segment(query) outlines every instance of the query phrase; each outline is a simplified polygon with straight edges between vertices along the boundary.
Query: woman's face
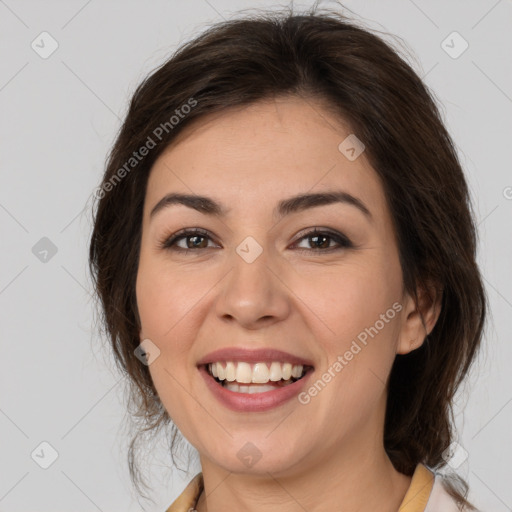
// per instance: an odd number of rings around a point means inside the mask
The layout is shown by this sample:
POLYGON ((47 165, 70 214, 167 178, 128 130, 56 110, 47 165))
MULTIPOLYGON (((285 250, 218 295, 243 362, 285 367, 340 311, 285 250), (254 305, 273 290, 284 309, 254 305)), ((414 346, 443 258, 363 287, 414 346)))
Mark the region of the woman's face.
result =
POLYGON ((281 98, 209 116, 190 126, 158 159, 151 170, 144 205, 142 239, 136 291, 141 324, 140 340, 149 339, 161 352, 148 367, 162 403, 181 432, 200 453, 202 464, 213 464, 233 472, 267 472, 284 475, 341 457, 382 446, 387 380, 396 352, 405 353, 411 348, 407 325, 410 297, 402 295, 402 276, 392 223, 380 181, 352 137, 344 141, 352 133, 318 104, 296 98, 281 98), (289 378, 289 366, 276 363, 296 363, 301 360, 313 367, 302 379, 289 386, 245 382, 237 391, 223 387, 207 374, 202 362, 217 362, 240 381, 289 378), (195 206, 169 200, 151 215, 152 210, 168 193, 208 197, 208 201, 196 201, 195 206), (178 231, 198 228, 203 232, 179 238, 172 245, 160 246, 178 231), (295 196, 338 193, 335 202, 321 197, 292 201, 295 196), (286 354, 254 353, 260 349, 280 350, 286 354), (213 351, 234 349, 231 353, 209 356, 213 351))

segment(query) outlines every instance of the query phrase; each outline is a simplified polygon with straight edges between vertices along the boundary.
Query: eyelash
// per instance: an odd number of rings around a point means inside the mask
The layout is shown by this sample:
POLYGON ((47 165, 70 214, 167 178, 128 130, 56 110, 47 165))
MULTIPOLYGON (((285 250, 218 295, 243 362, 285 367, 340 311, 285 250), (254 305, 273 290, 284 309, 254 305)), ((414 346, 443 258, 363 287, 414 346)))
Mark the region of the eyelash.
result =
MULTIPOLYGON (((314 228, 314 229, 306 233, 294 243, 294 245, 303 240, 315 236, 324 235, 338 243, 340 247, 330 247, 326 249, 295 249, 301 252, 326 252, 328 253, 354 247, 353 243, 345 236, 336 232, 314 228)), ((168 237, 165 237, 157 243, 161 249, 171 250, 176 252, 189 253, 202 248, 185 249, 175 245, 178 240, 185 239, 189 237, 196 236, 207 238, 211 240, 209 233, 205 230, 200 228, 182 230, 168 237)))

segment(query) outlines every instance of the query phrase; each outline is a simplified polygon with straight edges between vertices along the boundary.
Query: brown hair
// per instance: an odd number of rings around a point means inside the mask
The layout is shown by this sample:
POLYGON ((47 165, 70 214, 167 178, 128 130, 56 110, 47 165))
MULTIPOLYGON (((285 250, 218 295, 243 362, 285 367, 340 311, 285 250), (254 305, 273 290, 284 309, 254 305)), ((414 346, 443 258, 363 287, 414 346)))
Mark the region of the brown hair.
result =
MULTIPOLYGON (((452 141, 444 125, 434 97, 416 73, 389 43, 329 9, 319 13, 316 4, 308 13, 265 12, 216 24, 182 47, 137 87, 108 159, 95 210, 89 262, 96 292, 101 302, 102 321, 120 370, 128 377, 133 416, 140 419, 140 428, 130 444, 129 457, 130 477, 139 490, 140 473, 136 463, 136 444, 139 437, 171 424, 170 452, 173 460, 177 430, 159 400, 147 367, 133 354, 140 342, 135 288, 141 237, 142 215, 147 180, 153 163, 183 128, 204 115, 281 95, 293 95, 318 101, 350 126, 367 148, 365 154, 382 181, 397 236, 404 289, 417 300, 416 287, 434 285, 443 292, 439 320, 420 348, 406 355, 397 355, 390 374, 384 434, 385 449, 397 470, 410 476, 419 462, 437 470, 447 464, 442 455, 453 440, 453 400, 479 349, 487 308, 487 300, 476 260, 477 233, 468 188, 452 141), (152 148, 135 163, 129 159, 144 146, 152 148)), ((467 484, 459 477, 457 483, 449 484, 449 492, 461 503, 473 509, 467 500, 467 484)))

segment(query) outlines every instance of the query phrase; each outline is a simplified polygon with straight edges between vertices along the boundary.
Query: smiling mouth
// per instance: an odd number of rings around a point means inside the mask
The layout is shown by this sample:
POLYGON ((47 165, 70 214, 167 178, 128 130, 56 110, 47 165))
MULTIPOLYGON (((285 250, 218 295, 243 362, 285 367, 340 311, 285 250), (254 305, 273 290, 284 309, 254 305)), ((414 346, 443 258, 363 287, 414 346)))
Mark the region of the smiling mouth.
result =
POLYGON ((205 370, 215 382, 224 388, 232 392, 250 394, 262 393, 291 385, 300 380, 309 372, 314 370, 312 366, 308 366, 285 364, 275 362, 270 364, 270 368, 267 363, 259 363, 252 365, 245 363, 224 362, 222 363, 213 363, 202 365, 205 370))

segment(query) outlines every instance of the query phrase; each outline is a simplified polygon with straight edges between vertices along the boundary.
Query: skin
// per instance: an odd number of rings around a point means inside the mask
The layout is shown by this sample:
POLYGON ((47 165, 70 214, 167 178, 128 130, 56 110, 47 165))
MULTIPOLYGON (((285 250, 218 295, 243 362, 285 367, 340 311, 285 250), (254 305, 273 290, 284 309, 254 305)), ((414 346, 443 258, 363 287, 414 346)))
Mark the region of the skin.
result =
MULTIPOLYGON (((380 179, 363 154, 351 162, 337 148, 352 131, 317 102, 294 97, 284 97, 204 116, 186 128, 156 161, 151 171, 144 204, 141 248, 136 290, 141 326, 141 340, 149 338, 160 348, 160 356, 148 367, 162 403, 183 435, 199 452, 205 487, 196 508, 199 512, 232 510, 259 511, 309 511, 342 510, 396 512, 412 480, 395 470, 384 449, 383 438, 387 381, 396 353, 404 354, 419 347, 438 319, 439 303, 429 302, 421 289, 419 309, 402 287, 402 274, 392 221, 380 179), (307 405, 294 399, 270 411, 243 414, 227 409, 212 396, 196 367, 197 361, 212 350, 229 346, 273 347, 313 360, 315 369, 311 384, 349 349, 357 335, 376 322, 396 301, 403 307, 307 405), (361 200, 372 214, 371 221, 356 207, 341 203, 319 206, 285 216, 278 222, 271 212, 278 202, 293 195, 343 189, 361 200), (182 205, 170 205, 150 219, 149 211, 168 192, 207 195, 231 210, 223 219, 209 216, 182 205), (157 242, 182 229, 197 227, 207 230, 211 238, 201 238, 188 254, 161 248, 157 242), (344 234, 356 247, 333 250, 339 244, 333 239, 316 241, 303 235, 316 227, 344 234), (249 235, 264 249, 261 255, 250 265, 234 250, 249 235), (262 455, 251 468, 244 466, 236 454, 250 440, 262 455), (419 318, 422 310, 427 330, 419 318)), ((178 246, 187 247, 187 239, 181 239, 178 246)))

